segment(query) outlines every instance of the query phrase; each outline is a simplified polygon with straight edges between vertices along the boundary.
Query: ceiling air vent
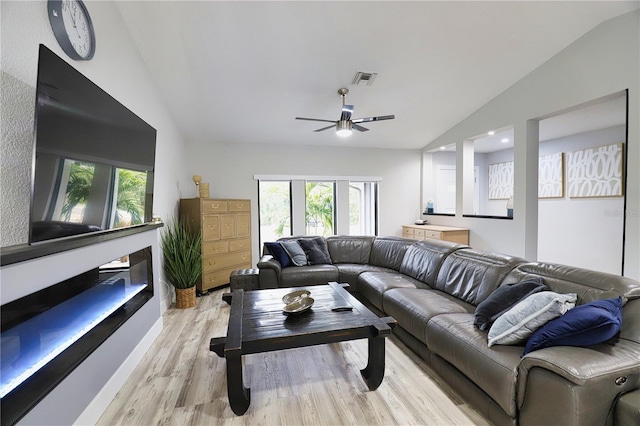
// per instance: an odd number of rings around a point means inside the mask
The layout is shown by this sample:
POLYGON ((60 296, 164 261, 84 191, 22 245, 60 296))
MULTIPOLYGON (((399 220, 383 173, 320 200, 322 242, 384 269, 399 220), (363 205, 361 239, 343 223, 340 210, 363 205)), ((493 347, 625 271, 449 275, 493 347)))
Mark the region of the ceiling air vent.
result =
POLYGON ((357 71, 352 81, 351 85, 364 86, 371 86, 373 83, 378 73, 371 72, 357 71))

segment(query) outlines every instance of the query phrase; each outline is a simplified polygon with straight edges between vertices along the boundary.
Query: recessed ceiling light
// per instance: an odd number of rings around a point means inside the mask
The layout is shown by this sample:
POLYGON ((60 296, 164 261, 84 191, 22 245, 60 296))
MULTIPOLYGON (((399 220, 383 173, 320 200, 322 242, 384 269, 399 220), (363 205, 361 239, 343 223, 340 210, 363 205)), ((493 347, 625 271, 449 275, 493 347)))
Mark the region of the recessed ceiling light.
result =
POLYGON ((488 135, 490 135, 490 136, 495 134, 495 132, 494 131, 490 131, 489 130, 488 135))
POLYGON ((441 150, 445 150, 447 148, 445 146, 441 146, 440 148, 441 150))
POLYGON ((510 141, 509 140, 508 138, 502 138, 501 141, 502 143, 506 143, 510 141))

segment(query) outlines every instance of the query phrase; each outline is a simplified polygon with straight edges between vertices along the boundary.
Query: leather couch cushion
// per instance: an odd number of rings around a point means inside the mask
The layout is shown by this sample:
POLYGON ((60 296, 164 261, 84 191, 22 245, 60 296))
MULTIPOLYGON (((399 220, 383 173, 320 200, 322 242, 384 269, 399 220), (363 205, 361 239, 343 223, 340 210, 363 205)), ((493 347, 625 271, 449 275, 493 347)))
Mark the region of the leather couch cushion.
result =
POLYGON ((425 288, 426 285, 417 280, 402 274, 395 272, 362 272, 358 278, 358 291, 373 305, 380 310, 383 310, 383 301, 382 296, 389 289, 402 287, 415 288, 425 288))
POLYGON ((392 316, 408 332, 423 343, 425 343, 425 333, 427 324, 430 319, 436 315, 447 313, 470 313, 474 310, 473 306, 445 293, 435 290, 429 290, 413 288, 396 288, 386 291, 383 295, 383 309, 386 314, 392 316))
POLYGON ((620 296, 626 299, 640 298, 640 287, 635 280, 622 276, 563 265, 548 263, 528 263, 517 266, 504 280, 504 284, 520 281, 526 277, 537 276, 543 277, 546 285, 553 291, 560 293, 577 293, 579 305, 597 300, 614 298, 620 296))
POLYGON ((621 338, 615 345, 604 343, 587 348, 564 346, 558 346, 532 352, 523 357, 519 366, 518 403, 521 418, 526 417, 522 424, 532 423, 541 424, 605 425, 606 414, 617 394, 640 388, 640 365, 638 361, 639 345, 621 338))
POLYGON ((640 389, 627 393, 619 398, 615 410, 615 414, 616 424, 623 425, 627 425, 640 424, 640 389))
POLYGON ((370 265, 385 267, 398 271, 400 267, 406 251, 409 246, 417 242, 416 240, 397 237, 378 237, 373 241, 371 255, 369 261, 370 265))
POLYGON ((280 287, 294 287, 310 285, 326 284, 331 281, 338 281, 338 271, 336 267, 332 265, 326 265, 314 265, 286 268, 282 269, 280 287))
POLYGON ((629 300, 623 308, 623 320, 620 333, 620 337, 626 339, 633 341, 640 344, 640 299, 636 299, 632 300, 629 300))
POLYGON ((373 242, 376 237, 370 236, 330 236, 326 238, 328 250, 333 264, 367 264, 369 261, 373 242))
POLYGON ((349 291, 359 291, 358 284, 358 278, 361 273, 370 271, 375 272, 395 272, 392 269, 364 264, 356 264, 341 263, 337 264, 333 264, 338 268, 339 274, 339 283, 348 283, 351 287, 349 291))
POLYGON ((474 317, 472 313, 454 313, 435 316, 427 323, 426 338, 428 347, 433 353, 446 360, 477 385, 499 405, 510 417, 516 417, 516 395, 518 366, 522 352, 522 346, 496 346, 488 349, 487 342, 487 333, 479 330, 473 325, 474 317))
POLYGON ((464 245, 432 239, 424 241, 420 241, 408 247, 401 264, 399 272, 408 275, 425 283, 432 287, 435 283, 436 277, 445 256, 458 249, 466 247, 464 245))
POLYGON ((514 267, 525 262, 524 259, 495 253, 482 252, 470 249, 460 249, 452 253, 445 258, 436 278, 435 288, 450 294, 476 306, 483 301, 495 290, 514 267))

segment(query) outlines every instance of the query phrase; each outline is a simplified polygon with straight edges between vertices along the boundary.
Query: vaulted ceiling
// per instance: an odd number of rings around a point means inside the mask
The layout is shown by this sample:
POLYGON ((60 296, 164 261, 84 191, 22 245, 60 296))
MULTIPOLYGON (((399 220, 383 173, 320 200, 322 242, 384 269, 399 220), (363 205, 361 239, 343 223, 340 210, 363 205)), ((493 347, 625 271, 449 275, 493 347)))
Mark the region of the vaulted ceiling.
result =
POLYGON ((270 143, 416 149, 423 147, 600 23, 638 8, 638 2, 598 1, 498 1, 428 1, 422 2, 384 1, 285 1, 281 2, 263 1, 141 1, 117 3, 121 14, 171 113, 186 140, 204 143, 270 143), (342 103, 336 91, 342 87, 350 89, 347 103, 355 105, 354 117, 395 114, 396 119, 365 125, 371 130, 340 139, 333 130, 315 133, 323 124, 293 119, 298 116, 338 120, 342 103), (351 85, 356 71, 377 72, 377 77, 371 86, 351 85))

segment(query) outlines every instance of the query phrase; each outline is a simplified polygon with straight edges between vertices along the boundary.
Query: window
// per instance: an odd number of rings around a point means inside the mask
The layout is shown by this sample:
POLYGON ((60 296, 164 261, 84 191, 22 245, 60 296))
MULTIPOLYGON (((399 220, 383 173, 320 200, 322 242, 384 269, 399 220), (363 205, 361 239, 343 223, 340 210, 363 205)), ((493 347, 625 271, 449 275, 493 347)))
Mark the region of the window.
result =
POLYGON ((288 236, 292 235, 291 230, 291 181, 259 181, 258 185, 259 191, 259 212, 260 234, 260 247, 266 241, 274 241, 283 236, 288 236))
POLYGON ((305 222, 306 226, 305 235, 315 235, 326 236, 334 234, 334 192, 335 194, 334 182, 306 182, 305 215, 305 222))
POLYGON ((338 235, 377 235, 378 194, 380 177, 327 177, 305 176, 253 176, 258 182, 258 195, 260 230, 260 247, 266 241, 274 241, 283 236, 300 235, 317 235, 321 236, 338 235))

